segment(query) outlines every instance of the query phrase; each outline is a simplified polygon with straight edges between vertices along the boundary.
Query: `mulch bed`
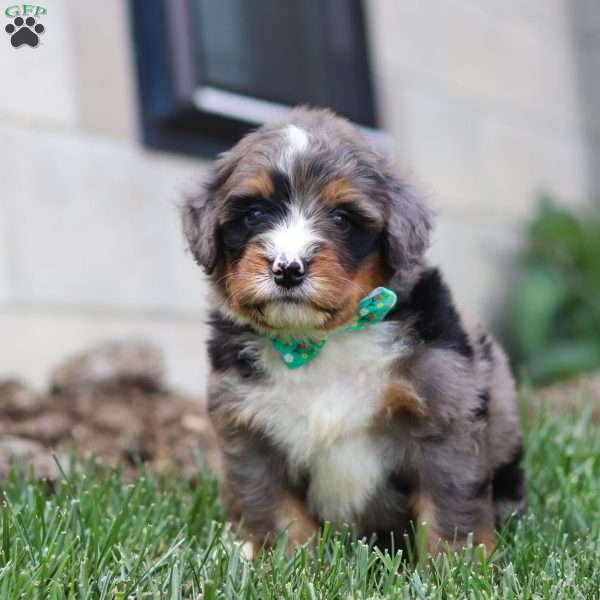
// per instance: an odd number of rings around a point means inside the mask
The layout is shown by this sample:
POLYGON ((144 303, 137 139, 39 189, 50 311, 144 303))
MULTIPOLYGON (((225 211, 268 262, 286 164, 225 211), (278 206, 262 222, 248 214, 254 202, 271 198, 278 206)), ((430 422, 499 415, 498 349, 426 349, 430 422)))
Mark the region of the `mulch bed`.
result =
POLYGON ((4 477, 14 461, 32 466, 36 475, 42 478, 54 479, 60 474, 53 453, 63 457, 73 447, 79 458, 91 454, 100 462, 109 466, 120 465, 128 478, 135 477, 140 459, 149 469, 188 477, 196 475, 206 462, 217 472, 220 468, 219 455, 214 434, 201 400, 184 396, 168 389, 164 382, 164 361, 159 349, 145 341, 130 340, 106 343, 64 361, 52 371, 48 390, 38 393, 19 380, 0 380, 0 478, 4 477))

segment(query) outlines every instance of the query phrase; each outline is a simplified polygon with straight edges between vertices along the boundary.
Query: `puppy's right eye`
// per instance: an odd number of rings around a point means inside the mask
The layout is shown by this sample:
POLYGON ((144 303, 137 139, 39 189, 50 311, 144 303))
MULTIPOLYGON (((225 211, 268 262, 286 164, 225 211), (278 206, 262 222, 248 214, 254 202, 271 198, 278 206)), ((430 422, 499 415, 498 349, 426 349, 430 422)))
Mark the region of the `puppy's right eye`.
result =
POLYGON ((343 233, 348 233, 352 227, 352 223, 347 212, 342 210, 335 210, 333 213, 333 221, 339 230, 343 233))
POLYGON ((244 217, 244 224, 249 228, 254 228, 263 221, 265 214, 263 210, 256 208, 252 208, 244 217))

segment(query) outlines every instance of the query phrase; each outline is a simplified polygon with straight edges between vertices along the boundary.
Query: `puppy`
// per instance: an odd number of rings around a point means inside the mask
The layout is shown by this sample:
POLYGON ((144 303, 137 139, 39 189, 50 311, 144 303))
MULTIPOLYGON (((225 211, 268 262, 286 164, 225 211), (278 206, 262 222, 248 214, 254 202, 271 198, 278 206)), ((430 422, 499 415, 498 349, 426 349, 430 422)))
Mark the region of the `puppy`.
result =
POLYGON ((427 552, 461 546, 469 533, 491 551, 496 522, 523 505, 522 447, 513 380, 502 349, 480 325, 468 325, 458 312, 440 272, 425 261, 432 219, 426 203, 347 122, 327 111, 297 108, 280 121, 249 134, 215 162, 210 179, 198 195, 187 199, 183 209, 183 227, 192 254, 209 275, 213 294, 209 352, 212 369, 208 387, 208 408, 221 442, 225 468, 222 496, 231 518, 240 521, 256 548, 286 529, 292 544, 308 540, 324 521, 353 525, 360 535, 375 536, 379 547, 398 546, 414 524, 427 523, 427 552))

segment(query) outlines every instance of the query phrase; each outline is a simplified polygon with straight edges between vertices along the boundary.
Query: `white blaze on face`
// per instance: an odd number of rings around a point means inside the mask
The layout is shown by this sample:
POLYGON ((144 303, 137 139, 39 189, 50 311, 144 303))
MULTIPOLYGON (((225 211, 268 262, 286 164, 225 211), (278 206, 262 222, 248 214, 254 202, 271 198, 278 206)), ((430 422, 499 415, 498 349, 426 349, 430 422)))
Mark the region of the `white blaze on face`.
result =
POLYGON ((310 222, 297 207, 292 206, 286 218, 271 230, 263 235, 267 257, 272 261, 278 261, 285 263, 297 262, 303 264, 309 259, 317 243, 321 241, 321 238, 312 226, 310 222))
MULTIPOLYGON (((322 239, 314 229, 309 219, 296 207, 292 206, 287 216, 271 230, 261 236, 264 245, 266 257, 273 263, 278 262, 285 264, 297 262, 304 266, 315 252, 317 245, 322 239)), ((263 312, 263 316, 266 322, 279 329, 302 330, 316 328, 322 326, 326 319, 326 315, 307 305, 280 303, 268 303, 263 312)), ((313 290, 309 274, 305 281, 297 288, 293 288, 292 293, 301 296, 310 294, 313 290)), ((273 281, 270 287, 274 293, 280 291, 273 281)))
MULTIPOLYGON (((283 263, 296 261, 302 265, 310 248, 318 238, 312 230, 307 220, 299 210, 292 207, 291 211, 283 222, 266 236, 267 242, 267 252, 272 261, 278 260, 283 263)), ((292 169, 294 158, 308 149, 309 139, 309 134, 303 129, 295 125, 288 125, 282 132, 285 139, 278 165, 281 170, 289 174, 292 169)))
POLYGON ((282 152, 278 162, 278 165, 281 170, 289 173, 291 169, 294 160, 297 155, 305 152, 308 147, 309 141, 309 136, 306 131, 294 125, 288 125, 284 131, 285 141, 282 152))

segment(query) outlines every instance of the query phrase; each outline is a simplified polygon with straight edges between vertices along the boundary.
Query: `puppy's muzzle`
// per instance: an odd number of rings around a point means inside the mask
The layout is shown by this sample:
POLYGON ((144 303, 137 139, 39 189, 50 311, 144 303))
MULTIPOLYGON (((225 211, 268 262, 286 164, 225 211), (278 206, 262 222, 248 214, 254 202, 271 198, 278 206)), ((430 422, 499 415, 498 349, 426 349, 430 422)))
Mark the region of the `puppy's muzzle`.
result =
POLYGON ((271 269, 273 274, 274 280, 277 285, 287 289, 299 286, 304 279, 306 270, 304 262, 299 258, 293 258, 289 260, 284 256, 278 256, 273 263, 271 269))

